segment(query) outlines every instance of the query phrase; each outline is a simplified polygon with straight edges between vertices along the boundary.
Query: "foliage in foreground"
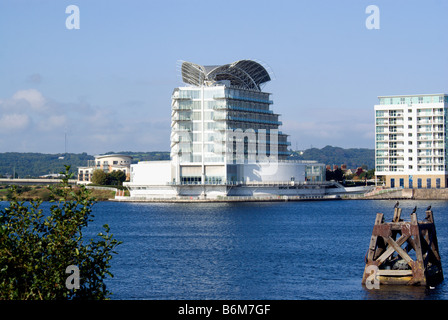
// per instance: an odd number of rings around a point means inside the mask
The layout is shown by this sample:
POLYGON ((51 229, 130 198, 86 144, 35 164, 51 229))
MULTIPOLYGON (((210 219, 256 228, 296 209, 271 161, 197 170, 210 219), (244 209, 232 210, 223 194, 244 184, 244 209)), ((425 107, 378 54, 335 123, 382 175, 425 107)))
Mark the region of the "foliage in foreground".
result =
POLYGON ((97 240, 91 239, 87 242, 83 236, 83 230, 93 218, 92 208, 94 201, 89 191, 83 187, 79 189, 74 189, 69 185, 68 180, 72 175, 68 172, 71 167, 67 166, 61 186, 51 188, 53 198, 49 213, 40 208, 42 201, 31 201, 28 205, 13 198, 8 207, 0 211, 0 299, 105 299, 111 294, 107 289, 104 281, 107 276, 113 277, 109 270, 112 254, 116 254, 115 247, 122 243, 113 238, 108 225, 103 226, 104 232, 99 233, 97 240), (77 266, 80 272, 79 289, 68 289, 65 282, 71 275, 65 272, 68 266, 77 266))

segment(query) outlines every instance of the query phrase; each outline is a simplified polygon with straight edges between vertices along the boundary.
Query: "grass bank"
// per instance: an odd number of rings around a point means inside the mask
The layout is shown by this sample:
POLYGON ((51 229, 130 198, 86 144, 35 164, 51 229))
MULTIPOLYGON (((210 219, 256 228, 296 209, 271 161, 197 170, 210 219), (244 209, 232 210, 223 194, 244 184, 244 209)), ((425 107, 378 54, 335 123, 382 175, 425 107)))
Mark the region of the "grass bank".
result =
MULTIPOLYGON (((47 186, 38 185, 34 186, 30 186, 17 186, 17 200, 22 201, 36 200, 49 201, 51 198, 51 192, 47 186)), ((93 198, 97 201, 105 201, 115 197, 115 191, 111 190, 104 190, 90 189, 91 194, 93 198)), ((5 201, 9 200, 12 192, 9 186, 4 186, 0 185, 0 200, 5 201)), ((78 187, 75 186, 75 191, 78 187)))

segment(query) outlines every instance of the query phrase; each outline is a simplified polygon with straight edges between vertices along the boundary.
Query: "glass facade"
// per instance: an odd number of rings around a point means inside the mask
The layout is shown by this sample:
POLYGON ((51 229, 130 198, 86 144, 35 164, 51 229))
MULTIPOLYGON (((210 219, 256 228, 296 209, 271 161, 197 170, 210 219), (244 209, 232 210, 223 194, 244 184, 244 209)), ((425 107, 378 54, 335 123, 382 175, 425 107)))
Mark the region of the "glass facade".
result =
MULTIPOLYGON (((277 130, 281 123, 279 116, 269 109, 271 102, 268 93, 218 86, 219 87, 188 88, 178 88, 173 92, 172 114, 172 121, 173 143, 180 143, 177 152, 182 155, 181 162, 193 162, 192 157, 202 155, 213 162, 224 162, 223 154, 218 154, 225 150, 218 147, 225 143, 225 131, 254 129, 257 135, 259 130, 265 130, 269 136, 269 130, 277 130), (216 153, 211 157, 206 152, 216 153), (200 143, 201 147, 193 147, 200 143), (205 139, 201 138, 203 133, 205 139)), ((288 143, 286 134, 278 133, 278 142, 279 159, 285 158, 288 154, 287 149, 288 143)), ((267 149, 269 149, 270 141, 263 140, 267 142, 267 149)))
MULTIPOLYGON (((219 85, 218 86, 180 87, 175 89, 172 96, 172 112, 171 157, 181 165, 186 164, 196 164, 204 166, 208 164, 245 163, 249 161, 262 161, 271 156, 276 156, 277 160, 287 159, 289 153, 287 149, 290 144, 287 139, 287 135, 277 130, 281 124, 279 115, 270 110, 271 101, 269 93, 219 85), (241 145, 243 152, 238 152, 241 145)), ((212 183, 226 181, 226 176, 204 176, 205 181, 212 183)), ((197 183, 203 180, 198 177, 185 177, 179 180, 186 183, 197 183)))

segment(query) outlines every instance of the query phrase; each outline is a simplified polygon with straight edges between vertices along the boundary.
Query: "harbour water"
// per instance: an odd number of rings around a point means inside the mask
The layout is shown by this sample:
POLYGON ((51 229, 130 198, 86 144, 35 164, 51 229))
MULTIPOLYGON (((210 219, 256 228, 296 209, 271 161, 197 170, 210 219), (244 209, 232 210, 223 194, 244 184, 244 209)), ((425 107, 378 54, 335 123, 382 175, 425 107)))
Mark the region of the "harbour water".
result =
MULTIPOLYGON (((102 230, 102 225, 108 223, 115 238, 124 242, 117 249, 118 253, 111 261, 113 277, 107 280, 107 287, 113 294, 110 299, 144 300, 309 300, 430 299, 448 299, 448 279, 433 289, 422 287, 390 286, 382 285, 379 290, 367 288, 361 284, 364 262, 377 211, 384 213, 387 221, 392 219, 395 201, 385 200, 347 200, 262 203, 133 203, 99 202, 93 206, 95 216, 84 235, 90 238, 102 230)), ((403 208, 402 216, 406 221, 416 204, 418 220, 424 219, 426 207, 431 204, 433 209, 441 258, 444 269, 448 258, 448 201, 406 201, 402 200, 399 207, 403 208)))
MULTIPOLYGON (((384 286, 369 290, 361 284, 365 255, 368 248, 376 213, 381 211, 389 222, 392 218, 395 201, 314 201, 271 203, 214 203, 182 204, 126 203, 101 202, 95 205, 95 222, 88 228, 92 231, 107 222, 117 239, 123 241, 112 261, 113 278, 107 281, 108 288, 113 294, 111 299, 186 299, 275 300, 332 299, 353 300, 380 299, 448 299, 448 287, 445 281, 434 289, 422 287, 384 286)), ((431 203, 434 212, 442 264, 448 259, 448 201, 401 201, 402 217, 406 220, 416 204, 419 220, 425 218, 425 208, 431 203)))

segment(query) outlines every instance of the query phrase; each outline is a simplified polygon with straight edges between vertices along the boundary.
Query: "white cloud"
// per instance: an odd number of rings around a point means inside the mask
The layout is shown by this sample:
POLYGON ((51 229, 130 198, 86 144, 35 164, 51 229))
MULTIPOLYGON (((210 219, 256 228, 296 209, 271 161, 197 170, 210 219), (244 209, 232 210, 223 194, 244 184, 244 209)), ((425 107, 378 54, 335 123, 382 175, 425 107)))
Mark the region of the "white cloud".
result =
POLYGON ((29 103, 30 107, 35 110, 41 110, 45 107, 46 103, 46 99, 43 96, 38 90, 34 89, 29 89, 25 90, 22 90, 18 91, 12 96, 12 100, 18 101, 23 100, 24 100, 29 103))
POLYGON ((14 131, 17 130, 22 130, 28 127, 30 120, 29 116, 25 114, 20 114, 14 113, 12 114, 5 114, 1 115, 0 120, 0 132, 6 133, 12 130, 14 131))
POLYGON ((5 138, 0 140, 0 150, 4 152, 8 151, 54 153, 64 152, 65 134, 67 138, 67 152, 87 152, 93 155, 111 151, 139 150, 143 151, 160 150, 169 150, 170 134, 169 117, 162 119, 151 117, 150 108, 144 102, 140 105, 140 112, 135 104, 121 103, 114 105, 103 106, 93 105, 84 99, 76 102, 65 102, 57 101, 35 89, 18 90, 10 97, 0 97, 0 138, 5 138))
MULTIPOLYGON (((63 152, 65 134, 67 134, 67 152, 87 152, 91 154, 97 154, 109 151, 149 151, 154 150, 169 151, 170 139, 170 123, 169 114, 164 117, 154 117, 154 108, 143 102, 137 105, 133 102, 118 102, 114 105, 100 106, 91 104, 85 99, 75 102, 65 102, 57 101, 35 89, 18 90, 10 98, 0 97, 0 131, 5 138, 5 133, 13 132, 15 133, 0 141, 0 150, 5 151, 36 152, 48 152, 52 153, 63 152)), ((284 122, 280 130, 289 135, 292 149, 298 146, 302 147, 331 145, 345 147, 373 147, 374 127, 369 116, 349 109, 336 112, 331 108, 318 108, 312 107, 280 119, 284 122)))

